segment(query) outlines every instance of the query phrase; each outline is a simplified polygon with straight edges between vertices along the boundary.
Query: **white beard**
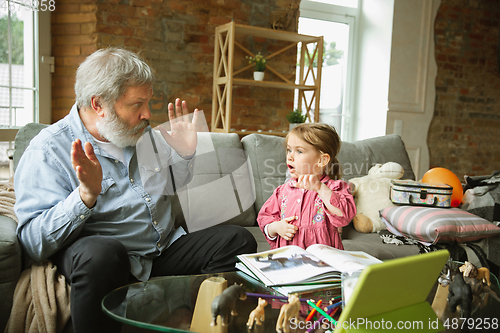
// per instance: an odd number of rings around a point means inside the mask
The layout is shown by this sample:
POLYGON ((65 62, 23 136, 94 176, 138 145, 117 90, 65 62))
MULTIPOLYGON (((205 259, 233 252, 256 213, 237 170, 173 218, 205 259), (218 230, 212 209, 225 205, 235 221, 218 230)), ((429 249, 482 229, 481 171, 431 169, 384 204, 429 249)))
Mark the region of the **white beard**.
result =
POLYGON ((130 146, 135 146, 140 137, 143 135, 143 129, 149 125, 149 120, 144 120, 132 128, 116 114, 114 107, 110 107, 108 115, 101 120, 97 121, 96 126, 98 131, 101 136, 110 142, 121 148, 124 148, 130 146))

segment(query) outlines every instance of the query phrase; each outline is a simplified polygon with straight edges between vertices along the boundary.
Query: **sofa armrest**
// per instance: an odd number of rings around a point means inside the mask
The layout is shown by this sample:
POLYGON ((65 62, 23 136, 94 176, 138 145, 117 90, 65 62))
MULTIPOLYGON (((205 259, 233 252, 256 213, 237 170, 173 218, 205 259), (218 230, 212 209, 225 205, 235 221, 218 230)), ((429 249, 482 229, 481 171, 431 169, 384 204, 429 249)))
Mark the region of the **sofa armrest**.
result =
POLYGON ((9 317, 12 305, 14 291, 22 269, 22 254, 20 245, 16 233, 17 223, 10 218, 4 216, 0 216, 0 295, 2 295, 0 298, 0 331, 3 331, 9 317))

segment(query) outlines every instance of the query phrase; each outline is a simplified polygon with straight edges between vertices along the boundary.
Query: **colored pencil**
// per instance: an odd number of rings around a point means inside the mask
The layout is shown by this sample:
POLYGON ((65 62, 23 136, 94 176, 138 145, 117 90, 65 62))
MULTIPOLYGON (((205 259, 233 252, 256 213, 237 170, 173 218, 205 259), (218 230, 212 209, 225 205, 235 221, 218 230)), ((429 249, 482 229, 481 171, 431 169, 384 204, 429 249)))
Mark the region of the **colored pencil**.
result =
MULTIPOLYGON (((305 320, 306 322, 311 320, 313 316, 316 312, 317 311, 313 308, 309 314, 306 318, 305 320)), ((316 304, 317 308, 318 307, 321 305, 322 301, 323 300, 319 300, 316 304)))
POLYGON ((322 315, 330 321, 336 325, 337 325, 337 321, 335 320, 331 317, 324 311, 320 308, 315 305, 313 301, 307 300, 307 302, 310 306, 314 308, 322 315))

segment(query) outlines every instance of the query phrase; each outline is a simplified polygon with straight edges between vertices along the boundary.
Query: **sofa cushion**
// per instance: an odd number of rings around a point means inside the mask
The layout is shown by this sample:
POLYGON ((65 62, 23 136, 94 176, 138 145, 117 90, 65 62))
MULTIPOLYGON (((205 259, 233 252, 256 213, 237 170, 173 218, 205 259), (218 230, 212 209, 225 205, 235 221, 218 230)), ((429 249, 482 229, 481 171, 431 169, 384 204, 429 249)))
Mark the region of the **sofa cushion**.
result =
POLYGON ((255 225, 256 217, 254 208, 255 192, 251 166, 237 134, 215 133, 200 132, 198 136, 198 143, 193 178, 189 184, 177 191, 178 203, 174 203, 173 212, 176 217, 176 223, 183 225, 191 232, 219 224, 229 224, 245 226, 255 225))
POLYGON ((241 142, 250 159, 253 176, 255 184, 255 192, 256 196, 255 203, 255 211, 258 213, 265 202, 271 195, 276 187, 284 183, 287 169, 286 163, 285 142, 283 137, 269 135, 255 134, 251 134, 242 138, 241 142))
POLYGON ((415 245, 402 245, 386 244, 382 242, 382 239, 378 233, 361 233, 355 230, 352 223, 347 226, 342 228, 342 242, 345 250, 352 251, 363 251, 373 256, 382 260, 391 259, 419 254, 419 247, 415 245))
POLYGON ((387 162, 394 162, 398 163, 403 167, 404 171, 403 179, 415 179, 415 178, 407 152, 403 142, 398 135, 393 134, 354 142, 342 142, 340 151, 338 155, 338 159, 342 166, 342 178, 347 181, 352 178, 359 177, 367 175, 369 170, 373 165, 378 163, 383 164, 387 162))
POLYGON ((380 211, 382 217, 389 223, 388 228, 393 227, 400 233, 407 237, 412 238, 425 243, 466 242, 475 240, 493 235, 500 234, 500 228, 494 224, 480 217, 457 208, 442 208, 428 207, 406 206, 396 206, 387 208, 380 211))

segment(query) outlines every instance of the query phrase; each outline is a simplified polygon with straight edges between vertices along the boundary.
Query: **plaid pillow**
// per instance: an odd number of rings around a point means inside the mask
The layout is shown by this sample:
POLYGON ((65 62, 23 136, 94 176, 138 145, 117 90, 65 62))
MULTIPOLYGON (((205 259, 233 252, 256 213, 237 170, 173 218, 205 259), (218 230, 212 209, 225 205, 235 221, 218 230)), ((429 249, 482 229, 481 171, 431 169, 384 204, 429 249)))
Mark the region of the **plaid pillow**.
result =
POLYGON ((500 234, 500 228, 494 224, 480 217, 457 208, 443 208, 427 207, 405 206, 396 206, 380 210, 381 217, 402 234, 408 237, 424 242, 434 244, 440 242, 465 242, 475 240, 497 234, 500 234))

